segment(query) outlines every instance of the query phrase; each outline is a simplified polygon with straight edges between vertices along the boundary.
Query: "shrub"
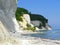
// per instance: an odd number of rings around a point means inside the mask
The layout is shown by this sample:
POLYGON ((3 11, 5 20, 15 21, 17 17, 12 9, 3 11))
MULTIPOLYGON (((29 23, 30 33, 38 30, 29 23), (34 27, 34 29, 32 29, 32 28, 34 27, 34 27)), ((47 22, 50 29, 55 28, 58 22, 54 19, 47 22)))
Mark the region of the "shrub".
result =
POLYGON ((35 31, 36 29, 35 25, 33 28, 30 24, 27 23, 26 26, 28 27, 23 29, 28 30, 30 30, 35 31))

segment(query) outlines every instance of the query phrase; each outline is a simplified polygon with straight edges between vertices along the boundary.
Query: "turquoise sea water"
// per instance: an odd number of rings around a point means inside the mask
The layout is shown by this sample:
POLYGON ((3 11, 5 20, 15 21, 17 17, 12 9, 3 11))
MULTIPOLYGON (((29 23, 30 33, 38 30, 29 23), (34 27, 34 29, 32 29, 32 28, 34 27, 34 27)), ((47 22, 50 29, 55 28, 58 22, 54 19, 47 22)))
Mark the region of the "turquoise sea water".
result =
POLYGON ((26 34, 26 35, 34 37, 38 37, 43 38, 55 40, 60 40, 60 29, 56 29, 58 30, 50 30, 38 31, 38 33, 28 34, 26 34))

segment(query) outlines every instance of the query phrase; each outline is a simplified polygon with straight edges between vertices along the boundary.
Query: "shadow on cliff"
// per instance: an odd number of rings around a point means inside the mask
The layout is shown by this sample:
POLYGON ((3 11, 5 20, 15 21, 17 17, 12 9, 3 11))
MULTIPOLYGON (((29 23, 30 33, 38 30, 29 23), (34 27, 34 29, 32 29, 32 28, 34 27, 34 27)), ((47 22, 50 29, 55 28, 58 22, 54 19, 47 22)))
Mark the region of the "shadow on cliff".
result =
POLYGON ((10 15, 15 15, 11 13, 6 15, 3 10, 0 9, 0 20, 6 29, 8 31, 12 32, 16 32, 16 28, 14 22, 15 17, 10 15))

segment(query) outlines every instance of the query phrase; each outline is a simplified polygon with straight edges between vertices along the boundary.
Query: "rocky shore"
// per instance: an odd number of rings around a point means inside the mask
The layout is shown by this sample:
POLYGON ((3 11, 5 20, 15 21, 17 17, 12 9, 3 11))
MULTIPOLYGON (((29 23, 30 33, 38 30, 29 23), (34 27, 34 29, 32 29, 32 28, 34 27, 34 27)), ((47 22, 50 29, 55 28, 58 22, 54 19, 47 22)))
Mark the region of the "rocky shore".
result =
POLYGON ((10 38, 10 39, 6 41, 2 41, 2 43, 0 40, 0 45, 60 45, 60 41, 54 40, 45 39, 32 37, 23 37, 21 38, 14 37, 10 38))
MULTIPOLYGON (((60 45, 60 40, 50 40, 50 39, 43 39, 43 38, 38 38, 38 37, 31 37, 31 36, 28 36, 26 35, 26 36, 24 36, 22 34, 21 35, 17 32, 16 33, 10 33, 10 37, 12 37, 12 39, 11 38, 7 40, 10 40, 9 42, 6 42, 7 45, 10 45, 11 44, 11 45, 60 45), (12 35, 11 35, 12 34, 12 35), (11 39, 11 40, 10 39, 11 39)), ((4 41, 3 44, 4 44, 4 41)), ((2 44, 0 43, 0 44, 2 44)))

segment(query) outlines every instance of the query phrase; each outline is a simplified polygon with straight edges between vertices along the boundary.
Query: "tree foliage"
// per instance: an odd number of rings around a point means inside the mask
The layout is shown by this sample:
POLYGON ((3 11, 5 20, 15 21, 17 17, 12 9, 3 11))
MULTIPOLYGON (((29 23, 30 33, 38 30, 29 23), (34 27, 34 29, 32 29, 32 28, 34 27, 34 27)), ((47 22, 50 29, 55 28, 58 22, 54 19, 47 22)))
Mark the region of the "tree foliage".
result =
POLYGON ((28 14, 29 13, 27 9, 26 11, 26 9, 17 7, 17 9, 15 15, 17 20, 19 21, 23 21, 21 17, 22 16, 24 15, 22 14, 28 14))

